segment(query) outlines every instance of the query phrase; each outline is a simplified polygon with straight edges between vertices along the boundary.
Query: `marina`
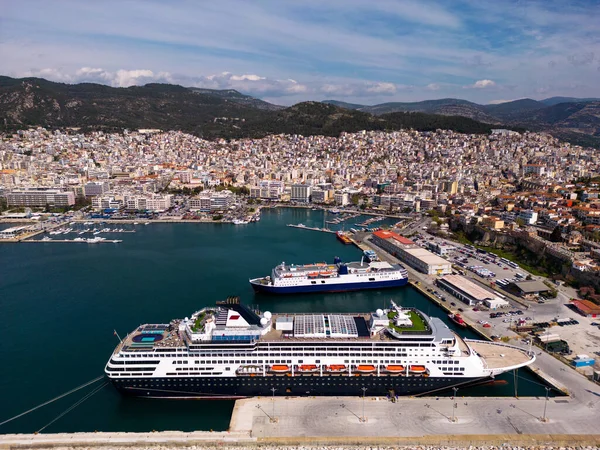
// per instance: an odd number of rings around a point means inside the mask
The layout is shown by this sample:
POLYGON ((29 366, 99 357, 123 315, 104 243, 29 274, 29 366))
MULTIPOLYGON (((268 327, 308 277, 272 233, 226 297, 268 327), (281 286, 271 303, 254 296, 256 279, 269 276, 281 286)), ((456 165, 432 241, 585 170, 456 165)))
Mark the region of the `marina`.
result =
POLYGON ((85 238, 63 239, 34 239, 24 240, 20 242, 27 243, 84 243, 89 244, 112 243, 120 243, 124 241, 120 240, 113 239, 95 238, 91 238, 83 239, 85 238))

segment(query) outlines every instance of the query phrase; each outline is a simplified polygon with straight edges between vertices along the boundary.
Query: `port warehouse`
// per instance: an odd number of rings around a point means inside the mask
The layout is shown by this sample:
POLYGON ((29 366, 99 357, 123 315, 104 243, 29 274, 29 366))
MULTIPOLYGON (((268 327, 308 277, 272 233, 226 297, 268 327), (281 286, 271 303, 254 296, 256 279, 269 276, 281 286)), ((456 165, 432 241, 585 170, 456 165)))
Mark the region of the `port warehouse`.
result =
POLYGON ((373 233, 372 238, 373 243, 377 245, 403 262, 423 273, 430 275, 441 275, 452 273, 451 263, 444 259, 420 247, 410 240, 390 231, 381 230, 373 233))
POLYGON ((600 306, 588 300, 579 300, 573 299, 570 303, 583 315, 587 317, 591 317, 593 318, 600 317, 600 306))
POLYGON ((459 275, 447 275, 436 280, 436 284, 442 289, 450 293, 457 298, 470 306, 482 303, 490 309, 495 309, 509 306, 509 302, 499 297, 492 292, 459 275))
POLYGON ((520 296, 537 295, 549 292, 550 288, 543 283, 539 281, 534 280, 530 281, 513 282, 511 286, 514 286, 518 292, 520 296))

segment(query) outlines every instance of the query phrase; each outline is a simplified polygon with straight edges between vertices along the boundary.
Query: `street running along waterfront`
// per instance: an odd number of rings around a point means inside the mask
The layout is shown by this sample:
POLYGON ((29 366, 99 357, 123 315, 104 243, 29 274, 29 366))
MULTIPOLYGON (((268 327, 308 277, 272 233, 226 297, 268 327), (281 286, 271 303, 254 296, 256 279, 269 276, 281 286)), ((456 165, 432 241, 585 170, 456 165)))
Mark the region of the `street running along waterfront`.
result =
MULTIPOLYGON (((0 246, 0 309, 3 313, 5 337, 0 356, 7 366, 0 376, 1 419, 9 418, 102 374, 105 362, 117 343, 113 330, 126 333, 141 323, 159 323, 184 315, 232 295, 239 295, 245 304, 259 304, 261 309, 274 312, 369 311, 382 307, 392 298, 399 304, 418 308, 449 323, 445 313, 409 286, 395 290, 334 294, 301 295, 288 298, 254 295, 247 278, 261 275, 283 260, 292 262, 329 261, 336 255, 347 261, 360 259, 361 251, 353 246, 344 246, 330 233, 310 233, 284 226, 289 222, 318 226, 323 222, 323 212, 298 209, 263 210, 261 222, 242 226, 223 224, 154 224, 138 229, 117 246, 85 246, 50 244, 25 245, 15 244, 0 246)), ((48 427, 45 432, 187 430, 225 430, 229 423, 233 402, 193 402, 123 398, 108 385, 67 416, 48 427)), ((79 397, 67 397, 0 428, 1 433, 32 432, 41 428, 88 392, 83 390, 79 397)), ((513 373, 499 377, 507 384, 462 389, 458 395, 514 395, 513 373)), ((519 396, 544 396, 545 391, 539 380, 524 370, 518 372, 519 396)), ((459 331, 465 337, 476 338, 468 331, 459 331)))

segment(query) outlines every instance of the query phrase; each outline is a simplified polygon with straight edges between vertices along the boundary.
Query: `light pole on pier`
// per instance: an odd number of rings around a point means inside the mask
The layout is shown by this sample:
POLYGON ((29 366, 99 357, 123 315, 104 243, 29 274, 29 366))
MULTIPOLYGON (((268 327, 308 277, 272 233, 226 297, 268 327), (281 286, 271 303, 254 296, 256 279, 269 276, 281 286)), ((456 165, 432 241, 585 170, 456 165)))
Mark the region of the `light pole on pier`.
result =
POLYGON ((275 408, 274 397, 276 389, 277 388, 273 388, 275 387, 271 388, 272 394, 272 419, 270 419, 274 422, 276 422, 275 413, 275 408))
POLYGON ((453 388, 452 387, 453 391, 452 403, 453 401, 452 408, 452 417, 451 421, 454 422, 456 422, 455 414, 455 410, 457 405, 456 400, 456 395, 458 388, 454 387, 453 388))
POLYGON ((362 387, 361 389, 363 393, 363 412, 361 421, 364 422, 368 421, 367 420, 365 416, 365 394, 367 389, 366 387, 362 387))
POLYGON ((549 390, 551 390, 547 387, 545 387, 546 393, 544 405, 544 409, 543 416, 541 419, 542 422, 547 422, 548 420, 546 416, 547 402, 548 402, 549 394, 549 390))

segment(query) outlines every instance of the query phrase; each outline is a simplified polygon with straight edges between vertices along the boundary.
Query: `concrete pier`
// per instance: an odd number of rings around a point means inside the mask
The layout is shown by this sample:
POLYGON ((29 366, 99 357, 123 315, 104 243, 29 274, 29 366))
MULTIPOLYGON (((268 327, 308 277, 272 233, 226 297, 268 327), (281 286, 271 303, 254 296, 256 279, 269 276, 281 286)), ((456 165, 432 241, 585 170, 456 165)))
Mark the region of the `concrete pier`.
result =
POLYGON ((304 226, 293 224, 289 224, 286 226, 304 230, 316 231, 330 233, 335 233, 335 231, 329 230, 325 228, 320 228, 314 227, 304 226))
POLYGON ((380 397, 349 397, 293 398, 271 397, 237 400, 229 430, 236 433, 251 432, 252 436, 262 438, 305 437, 364 437, 367 442, 373 437, 411 437, 461 435, 536 435, 550 433, 581 435, 600 435, 598 420, 600 409, 600 389, 581 399, 559 397, 555 398, 471 398, 455 397, 401 398, 395 403, 380 397))

